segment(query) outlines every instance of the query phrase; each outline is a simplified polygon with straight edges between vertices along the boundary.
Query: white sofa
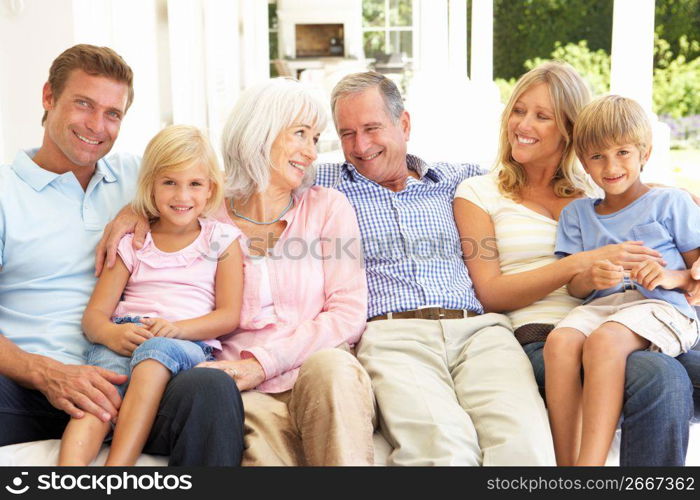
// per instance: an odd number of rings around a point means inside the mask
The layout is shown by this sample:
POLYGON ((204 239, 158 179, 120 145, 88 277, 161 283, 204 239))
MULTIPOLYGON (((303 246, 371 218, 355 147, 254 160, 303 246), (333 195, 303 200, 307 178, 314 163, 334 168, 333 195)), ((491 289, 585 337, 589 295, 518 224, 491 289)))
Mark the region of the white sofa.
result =
MULTIPOLYGON (((0 466, 55 466, 57 462, 60 440, 45 440, 0 447, 0 466)), ((691 426, 690 435, 690 443, 686 462, 687 466, 700 466, 700 421, 691 426)), ((377 432, 374 436, 375 452, 375 465, 384 465, 391 450, 390 444, 377 432)), ((167 465, 167 458, 160 456, 144 455, 138 459, 137 466, 162 466, 167 465)), ((619 464, 619 451, 620 433, 618 429, 609 454, 606 465, 613 466, 619 464)), ((108 446, 103 446, 102 450, 92 465, 102 465, 107 457, 108 446)))

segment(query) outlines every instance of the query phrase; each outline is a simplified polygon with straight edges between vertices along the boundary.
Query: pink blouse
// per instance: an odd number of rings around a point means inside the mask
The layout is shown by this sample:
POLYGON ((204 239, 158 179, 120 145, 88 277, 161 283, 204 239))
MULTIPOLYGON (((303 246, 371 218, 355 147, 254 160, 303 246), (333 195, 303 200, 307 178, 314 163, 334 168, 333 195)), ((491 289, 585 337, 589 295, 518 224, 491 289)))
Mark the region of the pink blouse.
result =
MULTIPOLYGON (((243 235, 238 229, 214 220, 200 219, 201 232, 190 245, 176 252, 165 252, 156 247, 150 232, 146 235, 145 243, 140 250, 134 250, 132 244, 134 234, 126 234, 121 240, 118 246, 118 253, 130 274, 121 299, 112 317, 128 316, 159 317, 171 322, 200 317, 210 313, 215 309, 215 279, 218 260, 234 240, 243 235)), ((221 348, 219 341, 214 339, 204 341, 217 349, 221 348)))
MULTIPOLYGON (((334 190, 316 186, 295 197, 294 207, 281 219, 287 221, 287 226, 271 251, 267 261, 275 315, 256 318, 261 311, 260 296, 260 270, 252 261, 247 247, 254 245, 243 235, 240 240, 244 255, 244 293, 239 328, 231 334, 220 338, 223 351, 215 353, 218 359, 242 359, 255 357, 265 372, 265 381, 255 389, 273 393, 286 391, 293 387, 301 365, 310 355, 322 349, 336 347, 344 343, 355 344, 364 330, 367 307, 367 289, 359 229, 354 210, 344 195, 334 190)), ((228 215, 226 205, 222 206, 212 217, 226 223, 236 225, 228 215)))

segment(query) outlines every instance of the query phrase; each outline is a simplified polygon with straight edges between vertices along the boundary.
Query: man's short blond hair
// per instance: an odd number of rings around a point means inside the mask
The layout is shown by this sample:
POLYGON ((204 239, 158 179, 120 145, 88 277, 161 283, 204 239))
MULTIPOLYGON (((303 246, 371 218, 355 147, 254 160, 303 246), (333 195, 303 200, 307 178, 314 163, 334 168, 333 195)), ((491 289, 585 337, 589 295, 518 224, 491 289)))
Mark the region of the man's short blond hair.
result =
POLYGON ((156 179, 165 172, 182 171, 196 165, 202 165, 206 168, 211 188, 211 195, 205 206, 202 216, 206 216, 216 210, 223 201, 223 173, 219 167, 216 155, 207 137, 196 127, 184 125, 173 125, 163 129, 151 139, 145 150, 139 175, 136 194, 131 206, 137 214, 150 220, 154 219, 160 216, 155 203, 154 190, 156 179))
POLYGON ((577 156, 585 163, 586 156, 592 152, 604 150, 618 145, 633 144, 639 149, 642 157, 648 153, 651 147, 652 133, 650 122, 646 113, 639 103, 632 99, 616 95, 608 95, 596 99, 582 109, 574 126, 574 146, 577 156))

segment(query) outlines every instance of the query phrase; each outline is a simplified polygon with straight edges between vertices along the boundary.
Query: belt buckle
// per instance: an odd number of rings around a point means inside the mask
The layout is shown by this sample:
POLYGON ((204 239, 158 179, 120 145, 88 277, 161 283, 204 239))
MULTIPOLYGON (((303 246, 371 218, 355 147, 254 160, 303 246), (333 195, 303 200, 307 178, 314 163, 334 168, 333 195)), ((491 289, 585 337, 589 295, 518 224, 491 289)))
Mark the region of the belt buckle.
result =
POLYGON ((430 314, 428 310, 430 308, 419 308, 415 310, 414 314, 414 318, 419 319, 430 319, 430 314))
POLYGON ((421 319, 432 320, 439 320, 444 318, 444 314, 439 307, 425 307, 416 310, 416 317, 421 319))

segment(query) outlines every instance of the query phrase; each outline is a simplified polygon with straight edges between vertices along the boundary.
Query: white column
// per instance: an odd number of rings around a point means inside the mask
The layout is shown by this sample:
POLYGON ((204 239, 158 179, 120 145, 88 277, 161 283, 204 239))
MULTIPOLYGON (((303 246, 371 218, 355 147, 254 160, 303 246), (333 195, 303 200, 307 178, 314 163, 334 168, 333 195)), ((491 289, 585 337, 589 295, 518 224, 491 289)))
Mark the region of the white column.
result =
MULTIPOLYGON (((0 165, 8 163, 11 160, 5 158, 10 155, 6 154, 4 146, 3 118, 2 105, 2 101, 0 101, 0 165)), ((0 95, 2 94, 3 90, 2 86, 0 86, 0 95)))
POLYGON ((268 20, 267 2, 258 0, 240 0, 240 16, 242 32, 240 59, 242 71, 242 83, 245 88, 259 81, 269 78, 269 66, 270 62, 269 55, 268 20))
POLYGON ((449 64, 451 72, 457 76, 463 78, 467 77, 467 0, 449 0, 449 64))
POLYGON ((208 129, 210 138, 215 150, 219 150, 220 136, 227 117, 240 93, 241 82, 240 67, 237 60, 230 56, 240 54, 240 35, 238 29, 231 29, 239 25, 239 9, 237 4, 228 0, 209 0, 203 4, 204 14, 205 78, 206 82, 208 129))
POLYGON ((652 126, 653 140, 653 148, 651 157, 643 172, 642 177, 645 182, 655 182, 670 185, 674 184, 670 168, 670 129, 652 113, 654 28, 655 0, 614 0, 613 25, 611 55, 611 93, 633 98, 642 105, 649 115, 652 126))
POLYGON ((50 65, 54 58, 73 44, 73 5, 71 0, 42 1, 38 0, 26 0, 23 4, 12 5, 7 2, 0 3, 0 104, 2 110, 2 128, 4 149, 0 163, 5 164, 11 162, 19 148, 40 147, 43 134, 43 129, 40 124, 43 113, 41 102, 42 85, 46 82, 50 65))
POLYGON ((414 9, 418 9, 418 16, 420 27, 418 43, 418 50, 420 54, 420 71, 434 75, 446 72, 449 64, 449 43, 447 25, 448 27, 448 9, 447 0, 419 0, 414 3, 414 9))
POLYGON ((278 58, 294 58, 296 52, 295 41, 294 24, 287 19, 291 17, 290 9, 288 9, 285 0, 278 0, 277 7, 278 29, 278 58))
POLYGON ((611 93, 624 95, 635 99, 646 109, 650 112, 652 101, 654 31, 655 0, 614 0, 611 58, 611 93))
POLYGON ((128 112, 113 151, 125 151, 141 154, 150 138, 161 128, 159 89, 159 83, 163 76, 159 71, 157 25, 156 16, 157 6, 155 0, 103 0, 99 2, 92 0, 73 0, 74 36, 76 43, 86 43, 109 46, 122 56, 134 72, 134 102, 128 112))
POLYGON ((480 84, 492 82, 493 78, 493 0, 472 0, 471 37, 470 57, 471 61, 471 67, 470 76, 472 81, 480 84))
POLYGON ((185 123, 203 128, 207 125, 205 73, 203 38, 203 21, 202 4, 198 1, 168 0, 168 18, 172 99, 172 117, 173 123, 185 123))

